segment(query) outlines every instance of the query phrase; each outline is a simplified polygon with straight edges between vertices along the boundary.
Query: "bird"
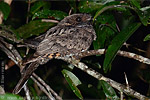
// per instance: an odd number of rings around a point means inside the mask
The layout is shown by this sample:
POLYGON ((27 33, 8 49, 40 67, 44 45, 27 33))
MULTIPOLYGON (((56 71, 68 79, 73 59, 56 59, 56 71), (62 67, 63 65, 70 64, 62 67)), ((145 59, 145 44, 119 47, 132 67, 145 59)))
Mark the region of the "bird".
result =
POLYGON ((78 14, 73 14, 66 17, 62 20, 55 26, 49 29, 45 34, 41 36, 40 40, 36 45, 34 48, 36 50, 34 54, 30 57, 26 59, 23 63, 25 65, 29 64, 30 65, 26 67, 20 72, 22 73, 21 78, 17 84, 13 91, 14 94, 18 94, 23 87, 27 82, 27 81, 35 70, 36 70, 39 65, 42 65, 46 63, 50 60, 54 58, 61 57, 63 57, 67 55, 74 54, 88 50, 91 45, 91 42, 92 44, 93 40, 96 40, 96 33, 93 27, 92 22, 92 17, 90 14, 82 13, 76 13, 78 14))

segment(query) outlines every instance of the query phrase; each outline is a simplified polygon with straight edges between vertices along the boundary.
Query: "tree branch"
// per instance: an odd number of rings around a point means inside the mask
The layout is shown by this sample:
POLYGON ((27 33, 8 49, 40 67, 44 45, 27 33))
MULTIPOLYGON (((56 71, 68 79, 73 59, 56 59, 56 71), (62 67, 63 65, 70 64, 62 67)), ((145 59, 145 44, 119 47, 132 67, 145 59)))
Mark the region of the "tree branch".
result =
MULTIPOLYGON (((136 60, 142 63, 144 63, 150 65, 150 59, 137 54, 125 51, 118 50, 120 51, 117 52, 117 56, 118 55, 125 57, 131 58, 136 60)), ((79 59, 83 58, 83 57, 95 55, 101 55, 106 53, 104 52, 108 52, 104 49, 100 49, 96 50, 91 50, 78 53, 74 55, 73 54, 74 58, 79 59)))
POLYGON ((38 76, 34 73, 31 75, 34 76, 35 79, 39 81, 39 84, 42 84, 44 87, 45 85, 45 87, 48 92, 53 94, 57 100, 62 100, 62 99, 52 88, 48 85, 38 76))
POLYGON ((103 75, 96 71, 90 68, 87 67, 89 66, 87 66, 83 63, 71 58, 65 57, 59 57, 56 59, 61 59, 72 64, 83 71, 90 75, 99 80, 103 80, 107 82, 109 84, 114 88, 125 93, 127 95, 129 95, 141 100, 146 100, 150 99, 145 96, 141 94, 130 88, 127 88, 127 86, 121 84, 108 78, 103 76, 103 75))
POLYGON ((137 55, 137 54, 125 51, 121 51, 119 50, 117 54, 121 56, 122 56, 134 59, 142 63, 144 63, 150 65, 150 59, 142 56, 141 55, 137 55))
POLYGON ((12 2, 12 0, 4 0, 4 2, 6 2, 9 6, 12 2))
POLYGON ((31 78, 40 88, 49 98, 51 100, 55 100, 55 99, 50 92, 47 91, 44 87, 44 86, 39 83, 35 78, 36 77, 31 76, 31 78))

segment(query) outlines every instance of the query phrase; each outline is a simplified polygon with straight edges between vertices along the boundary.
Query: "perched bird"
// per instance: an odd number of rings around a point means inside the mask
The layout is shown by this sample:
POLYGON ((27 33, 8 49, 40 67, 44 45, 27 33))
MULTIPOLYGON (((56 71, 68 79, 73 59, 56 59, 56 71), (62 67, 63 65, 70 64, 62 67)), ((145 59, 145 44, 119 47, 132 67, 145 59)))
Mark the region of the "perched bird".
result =
POLYGON ((33 55, 33 56, 29 58, 25 61, 22 63, 26 65, 26 64, 31 63, 26 69, 25 67, 23 71, 22 69, 22 76, 20 80, 16 86, 13 92, 14 93, 16 94, 19 93, 23 86, 27 81, 34 71, 40 64, 44 64, 48 62, 51 59, 56 58, 60 56, 71 55, 69 54, 74 54, 87 50, 90 46, 92 42, 92 41, 96 39, 96 34, 91 22, 92 22, 92 19, 90 15, 88 14, 74 14, 64 18, 64 19, 57 24, 57 26, 53 27, 47 31, 47 32, 45 35, 41 36, 42 38, 35 49, 36 49, 36 51, 33 55))

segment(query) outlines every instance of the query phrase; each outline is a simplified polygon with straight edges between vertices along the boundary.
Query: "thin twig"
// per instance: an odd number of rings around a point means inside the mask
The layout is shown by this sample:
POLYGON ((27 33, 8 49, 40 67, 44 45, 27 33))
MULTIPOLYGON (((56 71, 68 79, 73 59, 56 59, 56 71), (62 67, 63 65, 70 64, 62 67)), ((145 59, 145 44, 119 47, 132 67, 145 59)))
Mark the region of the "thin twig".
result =
POLYGON ((2 24, 3 20, 3 14, 1 10, 0 12, 0 24, 2 24))
POLYGON ((122 56, 134 59, 140 62, 150 65, 150 59, 142 56, 141 55, 137 55, 137 54, 125 51, 123 51, 119 50, 117 54, 121 56, 122 56))
POLYGON ((26 95, 26 99, 28 100, 32 100, 31 99, 28 87, 26 86, 28 85, 24 85, 24 90, 26 95))
POLYGON ((4 88, 0 86, 0 95, 4 95, 5 93, 5 92, 4 88))
POLYGON ((129 84, 126 73, 124 71, 125 79, 127 88, 128 90, 130 86, 129 85, 129 84))
MULTIPOLYGON (((28 0, 28 6, 27 13, 29 13, 31 4, 31 2, 32 1, 28 0)), ((26 21, 27 24, 29 21, 29 16, 27 16, 26 21)))
POLYGON ((60 22, 56 20, 46 19, 42 19, 42 22, 49 22, 54 23, 58 23, 60 22))
MULTIPOLYGON (((7 54, 8 58, 9 58, 13 61, 18 65, 18 63, 15 57, 12 53, 13 52, 9 51, 0 41, 0 49, 7 54)), ((1 38, 0 37, 0 39, 1 39, 1 38)))
POLYGON ((67 15, 71 15, 73 8, 72 10, 72 6, 70 10, 69 9, 69 14, 67 15))
POLYGON ((55 100, 55 99, 50 92, 49 92, 43 87, 44 86, 40 84, 35 78, 36 77, 31 76, 31 78, 40 88, 49 98, 51 100, 55 100))
POLYGON ((124 92, 120 91, 120 100, 123 100, 123 93, 124 92))
POLYGON ((11 32, 7 27, 6 29, 2 27, 2 29, 0 31, 0 36, 12 41, 18 43, 22 43, 23 41, 21 38, 19 41, 19 38, 18 40, 14 34, 16 33, 11 32))
POLYGON ((39 77, 34 73, 31 75, 34 76, 36 79, 37 80, 44 86, 46 87, 44 88, 48 89, 46 90, 50 92, 49 93, 51 92, 55 97, 57 100, 62 100, 62 99, 52 88, 48 85, 39 77))

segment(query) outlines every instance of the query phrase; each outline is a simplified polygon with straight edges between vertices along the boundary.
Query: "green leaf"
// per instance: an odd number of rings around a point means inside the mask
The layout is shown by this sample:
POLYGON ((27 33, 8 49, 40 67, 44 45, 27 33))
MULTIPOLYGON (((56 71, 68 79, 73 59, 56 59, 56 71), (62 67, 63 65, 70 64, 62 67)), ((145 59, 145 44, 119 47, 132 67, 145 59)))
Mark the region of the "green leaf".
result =
POLYGON ((30 14, 31 12, 31 14, 35 14, 37 11, 41 10, 42 7, 45 8, 49 9, 50 8, 50 4, 48 2, 42 1, 38 1, 36 2, 35 2, 33 6, 31 6, 30 14))
POLYGON ((104 48, 104 47, 108 46, 108 43, 109 45, 113 36, 114 38, 114 34, 115 35, 117 30, 116 27, 116 22, 114 17, 112 13, 111 15, 111 12, 107 13, 109 12, 104 12, 104 13, 97 17, 95 22, 94 24, 97 37, 96 41, 93 42, 94 49, 104 48))
POLYGON ((148 34, 144 39, 144 41, 146 41, 150 40, 150 34, 148 34))
POLYGON ((34 20, 36 18, 49 18, 58 20, 62 20, 66 15, 67 17, 67 13, 66 13, 62 11, 52 10, 45 9, 37 12, 33 15, 32 20, 34 20))
POLYGON ((34 100, 40 100, 40 98, 37 93, 37 92, 33 86, 29 86, 30 91, 32 94, 32 98, 34 98, 34 100))
POLYGON ((77 86, 81 84, 81 81, 71 72, 65 69, 64 68, 62 72, 65 78, 69 78, 75 86, 77 86))
POLYGON ((85 60, 82 62, 84 62, 90 66, 101 69, 103 67, 98 63, 100 62, 94 62, 91 60, 85 60))
POLYGON ((55 24, 53 23, 42 22, 41 20, 36 20, 34 21, 30 21, 29 23, 22 26, 17 29, 16 32, 19 33, 20 37, 24 39, 25 39, 34 35, 39 35, 41 33, 45 32, 51 27, 55 24))
POLYGON ((19 96, 14 94, 7 93, 3 95, 0 95, 0 100, 25 100, 23 98, 19 96))
POLYGON ((63 69, 62 71, 62 75, 63 74, 65 78, 72 90, 78 98, 83 99, 82 95, 80 91, 77 87, 77 86, 81 84, 80 80, 71 72, 65 69, 63 69))
POLYGON ((5 21, 6 20, 7 20, 8 17, 10 12, 10 7, 7 3, 0 1, 0 11, 3 13, 4 17, 3 15, 5 21))
POLYGON ((150 7, 145 7, 143 8, 139 9, 141 10, 136 10, 137 13, 143 25, 147 26, 149 23, 148 22, 150 18, 150 7))
POLYGON ((105 73, 110 69, 110 65, 115 57, 117 53, 117 52, 121 47, 125 41, 127 41, 128 38, 142 25, 139 23, 134 23, 130 25, 125 29, 123 30, 112 40, 112 44, 108 47, 105 57, 103 65, 103 69, 105 73))
POLYGON ((119 100, 119 98, 113 88, 106 82, 102 80, 103 81, 100 81, 105 94, 108 100, 119 100))
POLYGON ((128 0, 132 5, 139 9, 141 8, 140 3, 142 1, 138 0, 128 0))

